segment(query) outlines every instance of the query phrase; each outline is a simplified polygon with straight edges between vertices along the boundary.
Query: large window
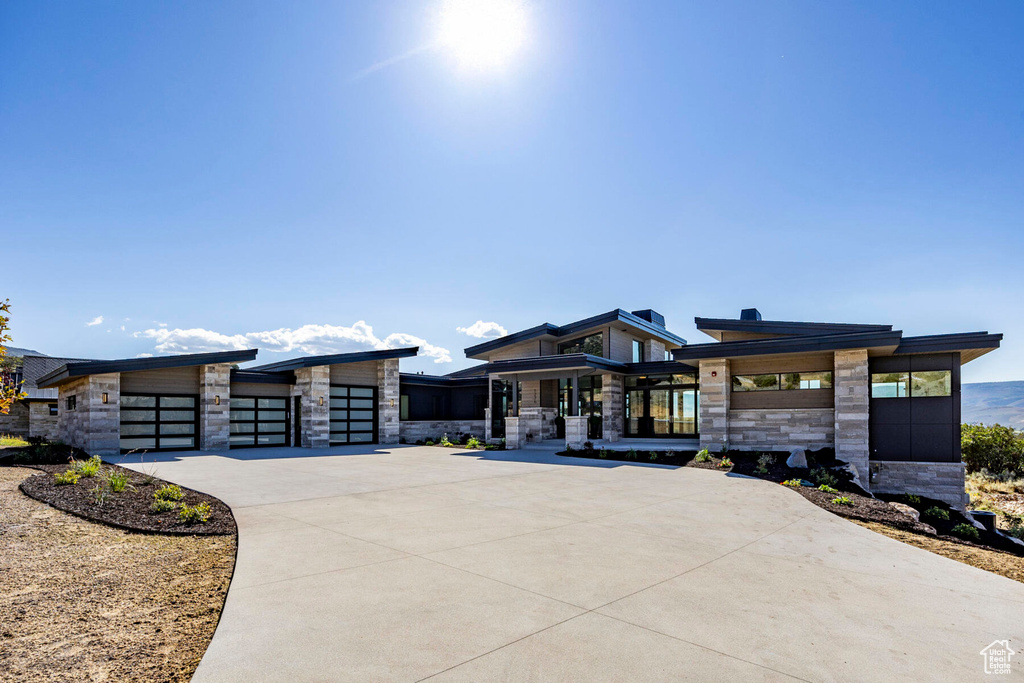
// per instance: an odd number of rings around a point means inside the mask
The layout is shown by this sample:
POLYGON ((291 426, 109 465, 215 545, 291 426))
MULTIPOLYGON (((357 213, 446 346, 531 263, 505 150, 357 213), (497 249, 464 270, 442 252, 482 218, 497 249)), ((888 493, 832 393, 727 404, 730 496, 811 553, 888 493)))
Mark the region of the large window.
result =
POLYGON ((699 394, 696 373, 681 373, 669 375, 627 376, 625 380, 626 389, 624 398, 626 435, 632 437, 695 437, 699 432, 699 394))
POLYGON ((599 332, 588 336, 560 343, 557 348, 559 354, 567 354, 584 353, 596 356, 603 356, 604 352, 603 347, 603 334, 599 332))
POLYGON ((643 344, 640 340, 634 339, 632 341, 632 362, 636 363, 640 363, 644 362, 644 353, 643 344))
POLYGON ((942 371, 917 371, 911 372, 873 373, 871 377, 871 398, 941 397, 951 396, 951 372, 947 370, 942 371))
POLYGON ((804 372, 773 374, 741 375, 733 375, 732 380, 732 390, 738 392, 790 390, 832 389, 832 372, 804 372))

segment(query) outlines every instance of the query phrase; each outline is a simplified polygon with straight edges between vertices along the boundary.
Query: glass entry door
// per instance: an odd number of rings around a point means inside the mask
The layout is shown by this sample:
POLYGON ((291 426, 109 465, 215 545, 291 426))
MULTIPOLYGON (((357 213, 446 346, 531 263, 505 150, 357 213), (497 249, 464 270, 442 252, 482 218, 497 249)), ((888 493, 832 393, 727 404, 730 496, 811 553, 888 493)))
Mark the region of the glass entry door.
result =
POLYGON ((625 429, 627 437, 644 438, 696 437, 699 432, 699 390, 694 386, 671 386, 689 381, 690 375, 673 375, 675 376, 629 378, 625 395, 625 429))

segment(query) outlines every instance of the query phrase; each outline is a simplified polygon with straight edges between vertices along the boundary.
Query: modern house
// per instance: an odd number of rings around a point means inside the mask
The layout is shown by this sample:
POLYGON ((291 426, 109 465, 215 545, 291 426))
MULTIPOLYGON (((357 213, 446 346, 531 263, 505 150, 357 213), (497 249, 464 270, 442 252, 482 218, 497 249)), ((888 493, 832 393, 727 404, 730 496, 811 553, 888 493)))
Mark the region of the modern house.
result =
POLYGON ((273 446, 321 447, 365 443, 393 444, 435 438, 442 434, 472 434, 493 443, 503 439, 510 450, 541 441, 578 447, 589 440, 599 447, 768 450, 835 448, 837 457, 854 465, 864 486, 876 492, 913 492, 964 506, 960 437, 960 366, 998 347, 1002 336, 985 332, 909 337, 887 325, 766 321, 755 308, 744 310, 738 319, 695 318, 696 327, 715 341, 694 345, 668 330, 663 316, 652 310, 615 310, 564 325, 544 324, 469 347, 464 352, 479 365, 443 376, 399 373, 399 358, 415 356, 417 347, 308 357, 243 368, 237 365, 255 360, 256 350, 105 361, 55 359, 34 379, 37 391, 56 392, 57 438, 91 452, 215 449, 273 446))

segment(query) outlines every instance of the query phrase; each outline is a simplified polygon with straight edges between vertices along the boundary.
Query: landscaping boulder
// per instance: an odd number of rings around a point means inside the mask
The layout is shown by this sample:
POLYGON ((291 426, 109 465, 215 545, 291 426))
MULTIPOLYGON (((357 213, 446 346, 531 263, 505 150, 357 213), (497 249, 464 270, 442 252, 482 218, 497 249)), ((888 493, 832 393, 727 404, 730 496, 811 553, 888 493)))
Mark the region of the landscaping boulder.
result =
POLYGON ((829 468, 836 473, 842 481, 848 475, 849 481, 844 485, 854 492, 873 499, 875 496, 865 488, 861 482, 857 468, 852 464, 843 462, 840 466, 829 468))
POLYGON ((900 512, 911 517, 916 521, 920 521, 920 512, 911 506, 897 502, 891 502, 888 504, 900 512))
POLYGON ((793 448, 786 462, 787 467, 794 468, 807 468, 808 466, 804 449, 800 448, 793 448))

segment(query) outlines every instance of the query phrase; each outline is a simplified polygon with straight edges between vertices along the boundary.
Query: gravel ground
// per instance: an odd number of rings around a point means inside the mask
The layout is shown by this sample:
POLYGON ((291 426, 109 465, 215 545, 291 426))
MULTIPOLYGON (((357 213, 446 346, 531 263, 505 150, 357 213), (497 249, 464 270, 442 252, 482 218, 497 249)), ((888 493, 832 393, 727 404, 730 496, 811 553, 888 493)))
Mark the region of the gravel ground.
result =
POLYGON ((31 499, 18 490, 19 482, 39 472, 24 468, 0 468, 0 681, 188 681, 213 636, 234 567, 236 536, 190 537, 131 533, 81 519, 31 499))

